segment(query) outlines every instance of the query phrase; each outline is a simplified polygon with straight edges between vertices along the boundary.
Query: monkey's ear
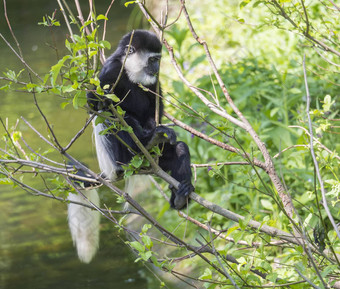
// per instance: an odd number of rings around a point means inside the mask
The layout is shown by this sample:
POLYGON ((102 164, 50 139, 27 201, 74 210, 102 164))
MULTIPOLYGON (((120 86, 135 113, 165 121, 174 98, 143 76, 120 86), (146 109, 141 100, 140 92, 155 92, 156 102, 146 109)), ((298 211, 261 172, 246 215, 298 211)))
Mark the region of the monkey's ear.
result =
POLYGON ((130 46, 128 45, 127 44, 124 50, 124 53, 130 55, 134 53, 135 52, 135 48, 131 45, 130 46))

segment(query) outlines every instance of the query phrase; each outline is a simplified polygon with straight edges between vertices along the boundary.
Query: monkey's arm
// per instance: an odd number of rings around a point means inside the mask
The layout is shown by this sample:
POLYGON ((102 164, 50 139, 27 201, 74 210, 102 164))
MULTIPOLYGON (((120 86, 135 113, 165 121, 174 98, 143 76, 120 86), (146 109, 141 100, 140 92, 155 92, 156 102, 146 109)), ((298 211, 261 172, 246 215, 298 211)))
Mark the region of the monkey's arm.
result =
MULTIPOLYGON (((124 118, 128 124, 133 128, 133 130, 137 137, 148 150, 152 148, 152 147, 161 143, 169 143, 173 145, 176 144, 176 136, 175 131, 167 127, 161 125, 156 127, 155 121, 151 118, 142 126, 140 122, 135 118, 131 116, 128 116, 124 118)), ((136 150, 139 151, 139 149, 136 150)))
POLYGON ((115 103, 110 99, 108 98, 103 95, 101 95, 91 92, 93 91, 88 91, 87 94, 87 102, 90 108, 96 111, 104 110, 108 110, 109 105, 115 103))

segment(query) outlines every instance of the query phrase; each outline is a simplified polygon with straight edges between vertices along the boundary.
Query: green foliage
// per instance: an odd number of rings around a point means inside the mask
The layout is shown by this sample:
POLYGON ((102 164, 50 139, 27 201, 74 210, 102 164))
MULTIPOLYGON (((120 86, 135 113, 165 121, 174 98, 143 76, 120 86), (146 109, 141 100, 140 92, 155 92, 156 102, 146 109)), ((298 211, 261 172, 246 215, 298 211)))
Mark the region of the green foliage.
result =
POLYGON ((50 27, 55 26, 60 26, 60 22, 55 19, 54 20, 54 15, 50 16, 47 16, 47 19, 44 15, 43 17, 43 21, 42 22, 38 22, 38 26, 39 25, 50 27))
MULTIPOLYGON (((309 150, 309 137, 302 128, 308 128, 306 116, 306 93, 302 65, 303 53, 307 54, 309 69, 307 73, 309 90, 312 98, 311 111, 313 122, 316 154, 321 168, 321 173, 326 186, 333 217, 339 222, 339 158, 338 131, 334 119, 339 119, 339 91, 338 87, 339 77, 331 63, 326 62, 305 45, 311 40, 298 38, 289 32, 299 33, 306 30, 301 2, 294 6, 292 1, 277 2, 296 20, 300 17, 296 29, 286 24, 287 19, 273 13, 273 1, 235 1, 232 5, 223 0, 212 7, 204 4, 191 10, 191 21, 200 38, 207 41, 213 58, 218 65, 219 72, 235 104, 247 118, 274 159, 277 170, 294 201, 294 205, 308 235, 313 237, 313 229, 327 216, 319 204, 321 196, 309 150), (202 12, 206 10, 215 17, 199 18, 196 10, 202 12), (248 50, 239 57, 228 52, 241 50, 242 45, 248 50), (258 21, 254 27, 244 25, 258 21), (228 11, 226 18, 222 11, 228 11), (323 73, 317 72, 321 66, 323 73), (235 7, 236 2, 241 6, 235 7)), ((224 219, 195 208, 191 210, 191 214, 207 221, 213 227, 228 229, 226 236, 232 237, 235 243, 226 245, 219 253, 232 255, 239 261, 234 278, 241 276, 251 285, 269 284, 249 271, 249 264, 267 275, 265 279, 276 284, 283 284, 300 279, 295 270, 290 267, 301 261, 300 272, 320 286, 320 280, 308 263, 303 248, 296 246, 293 250, 285 249, 281 252, 273 247, 257 247, 253 258, 244 253, 236 242, 245 241, 250 247, 255 243, 268 243, 275 240, 270 237, 247 231, 247 222, 254 219, 272 227, 291 230, 292 225, 285 215, 277 193, 269 183, 268 176, 260 169, 250 166, 226 166, 218 163, 245 160, 236 154, 228 153, 197 138, 181 133, 180 138, 190 144, 192 162, 196 164, 207 163, 205 167, 196 169, 196 191, 207 199, 246 217, 237 225, 226 224, 224 219), (279 266, 274 270, 274 258, 287 266, 279 266)), ((249 135, 215 115, 171 72, 165 71, 165 90, 171 91, 171 97, 182 109, 173 109, 172 114, 206 135, 250 154, 252 158, 262 158, 249 135)), ((203 91, 211 92, 208 98, 234 115, 207 63, 204 51, 197 48, 185 21, 178 21, 168 34, 178 62, 186 78, 203 91)), ((306 4, 311 26, 309 32, 317 39, 323 35, 314 28, 322 24, 318 16, 327 13, 324 9, 318 10, 322 4, 314 2, 306 4)), ((327 248, 340 249, 335 240, 337 236, 331 226, 322 227, 328 237, 327 248)), ((211 280, 214 273, 205 267, 200 278, 211 280)), ((338 272, 340 267, 329 262, 330 272, 338 272)), ((330 32, 338 26, 338 19, 331 25, 327 25, 330 32)), ((205 283, 205 288, 215 288, 216 284, 205 283)), ((326 56, 332 61, 337 58, 331 53, 326 56)), ((299 284, 297 288, 309 288, 309 285, 299 284)), ((294 224, 299 226, 297 217, 294 224)))
MULTIPOLYGON (((57 63, 51 66, 50 72, 42 77, 43 81, 39 83, 27 83, 22 89, 34 93, 48 92, 61 95, 68 101, 61 104, 64 108, 68 103, 72 103, 73 107, 77 109, 86 105, 86 89, 92 88, 92 85, 99 86, 99 81, 96 74, 98 69, 97 65, 98 61, 99 50, 104 49, 111 49, 110 43, 105 40, 99 40, 98 35, 98 28, 93 29, 90 34, 85 34, 85 28, 91 25, 98 25, 97 21, 108 20, 104 15, 99 15, 92 21, 86 21, 80 29, 80 34, 73 34, 70 38, 65 40, 65 46, 67 49, 68 53, 59 59, 57 63)), ((12 81, 1 89, 8 89, 11 82, 17 83, 22 70, 17 74, 12 71, 8 71, 5 75, 12 81)), ((44 18, 40 24, 46 26, 57 26, 61 24, 52 17, 44 18)), ((117 99, 112 95, 112 100, 117 101, 117 99)))

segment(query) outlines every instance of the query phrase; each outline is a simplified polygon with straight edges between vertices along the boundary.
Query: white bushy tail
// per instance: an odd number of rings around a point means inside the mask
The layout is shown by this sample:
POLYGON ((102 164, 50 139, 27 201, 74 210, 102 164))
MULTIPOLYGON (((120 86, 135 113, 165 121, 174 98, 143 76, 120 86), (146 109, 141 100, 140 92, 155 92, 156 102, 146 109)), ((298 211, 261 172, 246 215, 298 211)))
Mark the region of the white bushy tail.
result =
MULTIPOLYGON (((68 206, 68 221, 70 230, 73 242, 77 249, 77 253, 80 260, 85 263, 89 263, 95 255, 99 246, 99 236, 100 214, 98 211, 77 204, 69 203, 68 206)), ((99 207, 99 197, 97 191, 94 189, 85 189, 87 190, 82 190, 83 194, 94 204, 99 207)), ((90 204, 82 195, 70 193, 67 200, 79 202, 86 204, 90 204)))
MULTIPOLYGON (((146 175, 133 175, 129 177, 128 177, 126 181, 125 182, 125 192, 129 194, 130 196, 134 198, 141 193, 142 193, 148 190, 151 186, 151 182, 148 176, 146 175)), ((128 209, 130 204, 126 203, 125 204, 124 209, 128 209)))

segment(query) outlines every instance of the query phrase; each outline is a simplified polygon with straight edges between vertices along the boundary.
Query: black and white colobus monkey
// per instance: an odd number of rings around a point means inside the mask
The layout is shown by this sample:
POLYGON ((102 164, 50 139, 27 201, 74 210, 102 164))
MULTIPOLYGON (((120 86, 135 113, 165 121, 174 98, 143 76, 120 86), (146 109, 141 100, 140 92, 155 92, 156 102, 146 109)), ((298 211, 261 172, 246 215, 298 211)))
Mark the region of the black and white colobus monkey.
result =
MULTIPOLYGON (((120 41, 117 49, 105 62, 99 76, 100 84, 106 93, 114 93, 120 100, 119 106, 125 111, 124 120, 132 127, 134 132, 143 145, 149 148, 154 145, 159 144, 162 151, 159 161, 160 167, 165 171, 171 172, 171 176, 180 182, 179 189, 170 187, 172 192, 170 202, 171 208, 180 209, 186 206, 189 194, 194 190, 191 180, 190 155, 188 147, 184 142, 177 142, 175 132, 171 129, 162 125, 156 126, 155 115, 156 105, 155 94, 157 87, 162 45, 155 34, 142 30, 135 30, 134 33, 128 33, 120 41), (140 84, 149 89, 150 91, 141 88, 140 84), (120 79, 119 75, 123 65, 123 70, 120 79)), ((135 154, 131 151, 141 152, 137 146, 126 131, 117 131, 113 129, 107 134, 99 134, 111 125, 106 122, 94 126, 95 141, 99 166, 105 176, 113 180, 122 172, 121 164, 127 164, 135 154)), ((108 106, 112 101, 105 97, 96 95, 88 91, 87 97, 89 106, 96 111, 110 111, 108 106)), ((161 120, 163 109, 162 99, 160 99, 159 120, 161 120)))

